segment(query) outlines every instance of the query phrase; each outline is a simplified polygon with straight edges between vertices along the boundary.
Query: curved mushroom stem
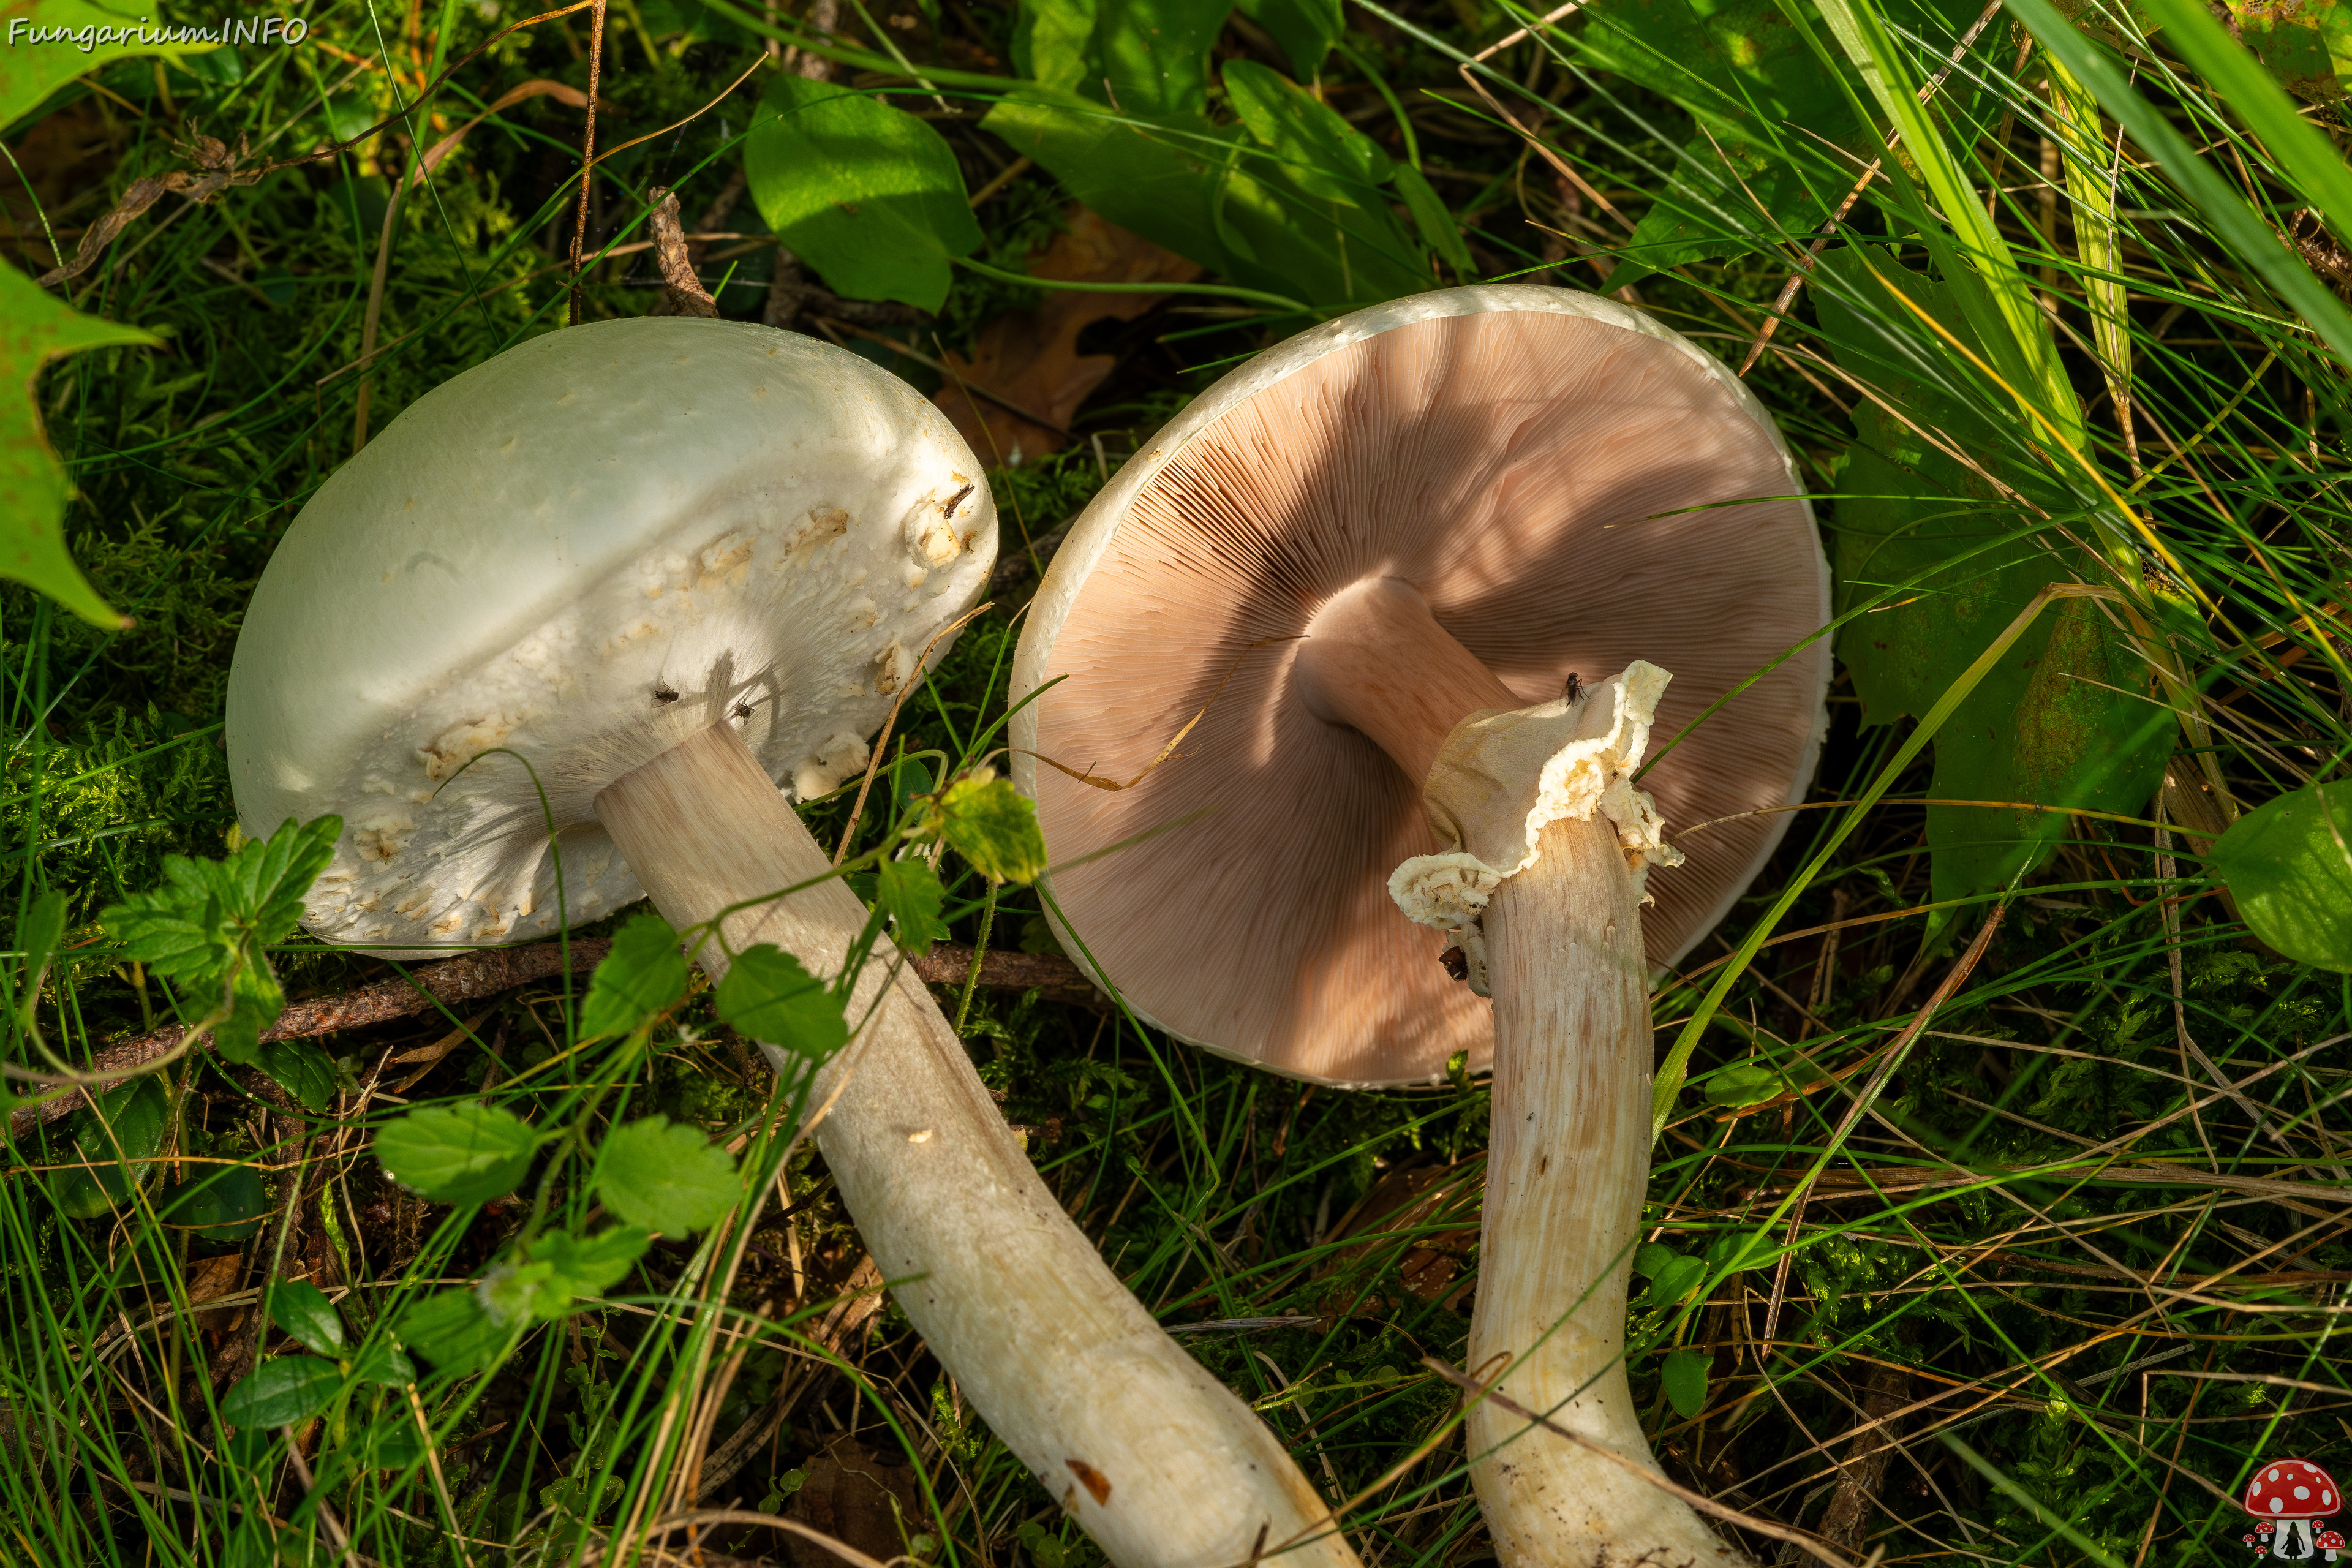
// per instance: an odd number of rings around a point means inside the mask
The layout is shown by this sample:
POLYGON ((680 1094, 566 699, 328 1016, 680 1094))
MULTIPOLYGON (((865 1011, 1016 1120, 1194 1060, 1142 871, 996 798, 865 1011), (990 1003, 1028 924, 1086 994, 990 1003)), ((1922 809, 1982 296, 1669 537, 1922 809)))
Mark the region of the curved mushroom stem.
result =
MULTIPOLYGON (((1262 1559, 1289 1568, 1357 1568, 1325 1505, 1274 1436, 1238 1398, 1187 1355, 1121 1284, 1036 1175, 931 997, 886 938, 860 976, 847 1012, 858 1037, 818 1078, 810 1104, 832 1103, 814 1135, 874 1259, 908 1316, 985 1420, 1121 1568, 1233 1568, 1262 1559)), ((663 916, 683 931, 740 901, 825 875, 831 862, 726 723, 700 732, 607 786, 595 799, 596 813, 663 916)), ((734 949, 772 942, 821 974, 839 969, 867 913, 845 885, 835 879, 728 917, 721 927, 734 949)), ((715 980, 728 966, 715 942, 698 958, 715 980)))
MULTIPOLYGON (((1499 1389, 1514 1401, 1648 1468, 1657 1468, 1633 1408, 1623 1362, 1624 1298, 1649 1167, 1652 1053, 1637 883, 1612 821, 1590 806, 1542 827, 1531 863, 1480 880, 1468 853, 1408 864, 1466 863, 1443 874, 1467 882, 1480 935, 1456 938, 1481 952, 1496 1014, 1491 1141, 1469 1361, 1474 1371, 1512 1358, 1499 1389)), ((1559 713, 1522 734, 1549 734, 1578 712, 1569 701, 1530 709, 1437 622, 1410 584, 1378 578, 1337 594, 1312 620, 1294 667, 1301 697, 1318 716, 1359 729, 1413 778, 1427 780, 1434 822, 1439 796, 1516 830, 1542 754, 1523 742, 1482 745, 1468 720, 1559 713)), ((1680 1500, 1606 1459, 1487 1403, 1468 1418, 1473 1480, 1505 1568, 1583 1568, 1630 1562, 1726 1568, 1745 1561, 1680 1500)))
MULTIPOLYGON (((1483 920, 1496 1021, 1492 1130, 1482 1222, 1481 1264, 1469 1343, 1470 1365, 1488 1369, 1499 1355, 1514 1358, 1496 1388, 1516 1403, 1628 1458, 1656 1468, 1633 1405, 1623 1357, 1625 1297, 1650 1163, 1653 1047, 1637 890, 1611 823, 1599 819, 1555 821, 1540 832, 1538 858, 1496 889, 1483 920)), ((1742 1558, 1673 1495, 1490 1403, 1480 1403, 1466 1423, 1474 1481, 1501 1562, 1513 1567, 1587 1568, 1602 1563, 1733 1564, 1742 1558)))

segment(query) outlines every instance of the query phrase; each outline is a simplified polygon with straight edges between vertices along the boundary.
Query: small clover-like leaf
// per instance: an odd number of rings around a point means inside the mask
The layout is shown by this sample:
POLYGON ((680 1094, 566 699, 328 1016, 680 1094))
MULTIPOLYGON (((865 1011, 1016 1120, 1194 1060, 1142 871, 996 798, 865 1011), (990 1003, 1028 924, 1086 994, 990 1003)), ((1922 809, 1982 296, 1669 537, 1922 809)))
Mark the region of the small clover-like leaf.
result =
POLYGON ((457 1205, 480 1204, 510 1193, 527 1173, 540 1139, 528 1125, 503 1110, 469 1103, 419 1110, 386 1125, 376 1136, 376 1154, 394 1179, 435 1201, 457 1205))
POLYGON ((928 952, 932 943, 949 933, 940 915, 946 894, 929 861, 912 855, 905 858, 882 862, 876 873, 875 901, 894 921, 896 942, 903 951, 919 955, 928 952))
POLYGON ((1032 880, 1045 866, 1046 849, 1033 805, 1008 781, 984 772, 952 783, 940 795, 936 811, 936 830, 957 853, 985 876, 998 881, 1024 882, 1032 880))
POLYGON ((275 1358, 229 1389, 221 1400, 221 1419, 241 1428, 267 1428, 299 1425, 322 1413, 333 1400, 344 1379, 334 1362, 297 1355, 275 1358))
POLYGON ((306 1280, 280 1280, 272 1286, 268 1298, 270 1321, 307 1348, 323 1356, 339 1356, 345 1348, 345 1334, 340 1316, 328 1296, 316 1285, 306 1280))
POLYGON ((1683 1347, 1668 1352, 1662 1370, 1662 1379, 1667 1399, 1677 1414, 1687 1419, 1696 1417, 1706 1405, 1711 1360, 1706 1352, 1683 1347))
POLYGON ((715 991, 716 1009, 729 1025, 751 1038, 821 1065, 845 1044, 849 1034, 841 1002, 794 957, 770 944, 761 943, 739 954, 715 991))
POLYGON ((685 994, 689 973, 675 929, 656 914, 641 914, 629 921, 614 937, 612 948, 594 971, 581 1015, 581 1036, 589 1039, 627 1035, 678 1002, 685 994))
POLYGON ((657 1114, 619 1128, 605 1139, 597 1167, 597 1191, 609 1210, 622 1220, 666 1235, 677 1236, 707 1228, 723 1215, 740 1195, 741 1186, 732 1159, 694 1127, 674 1124, 657 1114))
POLYGON ((360 1380, 385 1386, 397 1387, 416 1381, 416 1371, 409 1358, 397 1347, 380 1338, 360 1351, 352 1363, 352 1374, 360 1380))

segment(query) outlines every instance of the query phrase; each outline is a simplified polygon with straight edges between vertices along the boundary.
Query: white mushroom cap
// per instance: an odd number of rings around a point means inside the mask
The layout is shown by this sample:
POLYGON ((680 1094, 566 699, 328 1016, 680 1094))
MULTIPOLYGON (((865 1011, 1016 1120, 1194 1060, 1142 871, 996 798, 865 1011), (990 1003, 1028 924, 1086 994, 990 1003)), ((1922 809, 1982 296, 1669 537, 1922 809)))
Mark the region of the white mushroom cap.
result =
POLYGON ((279 543, 248 607, 228 683, 226 744, 241 823, 253 834, 330 812, 346 820, 334 861, 312 891, 304 925, 326 941, 385 949, 493 942, 553 930, 560 916, 546 815, 552 813, 570 918, 595 918, 642 895, 592 811, 598 789, 709 723, 731 719, 763 767, 805 799, 866 764, 866 743, 934 637, 976 599, 996 553, 995 514, 976 459, 943 415, 906 384, 856 355, 793 333, 706 318, 646 318, 575 326, 516 346, 421 397, 319 490, 279 543))

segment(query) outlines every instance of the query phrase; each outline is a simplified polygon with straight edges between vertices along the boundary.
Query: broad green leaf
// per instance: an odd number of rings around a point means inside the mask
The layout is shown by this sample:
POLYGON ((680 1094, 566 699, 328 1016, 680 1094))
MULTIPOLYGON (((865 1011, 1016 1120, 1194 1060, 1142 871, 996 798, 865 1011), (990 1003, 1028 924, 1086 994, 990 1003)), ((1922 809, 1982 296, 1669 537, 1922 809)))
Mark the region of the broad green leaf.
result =
POLYGON ((425 1355, 445 1373, 473 1373, 487 1370, 502 1356, 513 1336, 509 1329, 492 1319, 472 1287, 445 1290, 410 1306, 398 1320, 398 1333, 406 1345, 425 1355))
POLYGON ((1761 1103, 1781 1093, 1784 1087, 1780 1075, 1770 1068, 1752 1062, 1738 1062, 1708 1075, 1704 1092, 1711 1104, 1735 1108, 1761 1103))
MULTIPOLYGON (((1925 713, 2045 585, 2074 575, 2035 530, 2039 521, 1994 488, 1996 479, 2062 518, 2072 503, 2041 471, 2016 458, 2015 419, 2005 433, 1979 405, 1920 376, 1886 335, 1909 321, 1888 290, 1897 286, 1964 342, 1971 337, 1941 287, 1874 250, 1833 252, 1822 258, 1815 311, 1842 363, 1873 385, 1902 418, 1870 398, 1856 402, 1856 447, 1841 475, 1832 551, 1846 604, 1907 583, 1913 584, 1840 634, 1839 646, 1872 726, 1925 713)), ((2144 699, 2146 667, 2093 604, 2076 598, 2048 608, 1952 713, 1935 741, 1931 799, 1997 803, 1927 808, 1933 897, 1940 901, 2000 888, 2043 858, 2067 830, 2067 811, 2088 808, 2137 816, 2150 796, 2168 754, 2169 711, 2144 699)))
POLYGON ((2352 973, 2352 783, 2305 785, 2245 814, 2213 844, 2210 858, 2213 869, 2227 882, 2252 932, 2284 957, 2336 971, 2352 973))
MULTIPOLYGON (((1124 110, 1150 114, 1198 114, 1206 110, 1210 48, 1232 8, 1232 0, 1096 0, 1095 56, 1108 82, 1108 100, 1124 110)), ((1086 83, 1081 91, 1105 90, 1097 84, 1086 83)))
MULTIPOLYGON (((215 1049, 226 1060, 240 1065, 259 1066, 263 1056, 262 1033, 282 1013, 287 997, 269 963, 257 954, 240 960, 230 974, 226 993, 230 1012, 215 1026, 213 1037, 215 1049)), ((299 1060, 289 1058, 289 1069, 299 1081, 304 1076, 299 1060)))
POLYGON ((1644 1243, 1636 1249, 1632 1264, 1633 1274, 1643 1279, 1654 1279, 1660 1271, 1675 1261, 1680 1256, 1663 1243, 1644 1243))
POLYGON ((1093 85, 1098 73, 1094 67, 1095 0, 1022 0, 1011 43, 1013 62, 1019 76, 1059 91, 1076 91, 1093 85))
POLYGON ((649 1235, 643 1227, 623 1226, 583 1239, 562 1231, 544 1232, 517 1257, 503 1260, 488 1271, 475 1291, 492 1321, 506 1326, 556 1320, 567 1314, 578 1298, 596 1295, 625 1276, 649 1244, 649 1235))
POLYGON ((996 881, 1025 882, 1034 879, 1045 864, 1046 850, 1034 806, 1007 779, 976 775, 951 783, 940 798, 937 830, 950 847, 983 875, 996 881))
POLYGON ((71 1142, 63 1161, 80 1167, 52 1173, 48 1190, 58 1209, 69 1218, 89 1218, 104 1213, 129 1196, 132 1184, 142 1179, 164 1140, 169 1123, 171 1095, 161 1075, 147 1075, 105 1091, 70 1119, 71 1142))
POLYGON ((279 1280, 270 1288, 268 1301, 269 1317, 276 1325, 309 1349, 323 1356, 340 1356, 346 1343, 341 1317, 325 1293, 314 1284, 305 1280, 279 1280))
POLYGON ((258 1045, 257 1066, 307 1110, 323 1112, 332 1102, 337 1086, 334 1061, 320 1047, 309 1041, 289 1039, 263 1042, 258 1045))
POLYGON ((289 1355, 270 1360, 228 1390, 221 1400, 220 1414, 226 1423, 242 1428, 270 1428, 299 1425, 324 1412, 342 1386, 343 1374, 334 1363, 309 1356, 289 1355))
POLYGON ((161 1217, 169 1225, 190 1226, 198 1238, 215 1242, 240 1241, 257 1231, 272 1205, 257 1173, 249 1165, 190 1165, 195 1176, 174 1194, 161 1217))
POLYGON ((467 1101, 455 1106, 425 1108, 385 1125, 376 1136, 376 1153, 387 1172, 397 1181, 436 1202, 464 1205, 485 1203, 511 1192, 527 1173, 540 1140, 529 1126, 504 1110, 467 1101))
POLYGON ((427 1451, 425 1438, 404 1403, 389 1405, 383 1417, 362 1434, 359 1444, 362 1469, 404 1470, 424 1459, 427 1451))
POLYGON ((1272 36, 1288 59, 1294 77, 1310 79, 1318 74, 1324 59, 1344 33, 1344 19, 1339 0, 1242 0, 1239 8, 1272 36))
POLYGON ((1309 195, 1297 185, 1279 163, 1238 146, 1230 156, 1214 209, 1220 244, 1234 261, 1236 278, 1263 278, 1287 297, 1300 297, 1328 311, 1426 290, 1432 281, 1422 246, 1399 226, 1384 200, 1354 206, 1309 195))
POLYGON ((605 1139, 596 1167, 596 1190, 607 1208, 622 1221, 666 1235, 679 1236, 705 1229, 720 1218, 742 1194, 733 1159, 694 1127, 672 1123, 657 1114, 616 1129, 605 1139))
POLYGON ((1055 175, 1068 195, 1112 222, 1203 266, 1253 287, 1268 286, 1261 277, 1238 272, 1217 238, 1213 200, 1216 175, 1240 131, 1212 126, 1201 116, 1141 116, 1131 104, 1118 113, 1074 91, 1024 84, 1007 92, 982 120, 982 127, 1055 175))
POLYGON ((819 1064, 827 1060, 847 1042, 848 1031, 842 1003, 793 955, 763 942, 739 954, 716 989, 715 1003, 721 1018, 744 1036, 819 1064))
POLYGON ((362 1349, 352 1361, 352 1375, 362 1381, 390 1387, 403 1386, 416 1380, 415 1368, 407 1356, 397 1347, 379 1337, 362 1349))
POLYGON ((2243 263, 2261 276, 2334 351, 2339 362, 2352 366, 2352 311, 2319 280, 2301 257, 2286 246, 2278 231, 2244 201, 2229 176, 2196 150, 2154 102, 2141 93, 2134 79, 2135 71, 2084 35, 2046 0, 2009 0, 2009 8, 2126 130, 2130 137, 2201 210, 2213 236, 2243 263))
POLYGON ((1391 184, 1411 214, 1423 241, 1462 278, 1475 277, 1477 269, 1454 216, 1420 171, 1408 164, 1397 164, 1391 184))
MULTIPOLYGON (((217 47, 213 42, 164 40, 159 27, 150 30, 146 40, 141 39, 139 22, 163 20, 151 6, 135 10, 89 4, 87 0, 23 0, 0 8, 0 37, 9 41, 0 47, 0 131, 8 131, 67 83, 116 59, 142 56, 188 56, 217 47), (13 30, 19 20, 27 25, 21 35, 13 30), (91 30, 87 47, 80 40, 85 28, 91 30), (59 39, 58 31, 73 36, 71 43, 59 39), (122 29, 129 37, 116 37, 113 29, 122 29)), ((217 26, 215 18, 188 16, 185 19, 205 26, 217 26)))
POLYGON ((1696 1418, 1706 1406, 1711 1357, 1704 1352, 1684 1347, 1668 1352, 1662 1369, 1662 1381, 1668 1401, 1677 1414, 1686 1419, 1696 1418))
POLYGON ((1373 188, 1388 181, 1394 168, 1375 142, 1304 89, 1261 63, 1234 59, 1223 66, 1223 78, 1231 103, 1253 137, 1277 157, 1283 173, 1307 194, 1356 205, 1379 199, 1373 188))
POLYGON ((933 942, 950 934, 940 916, 946 894, 927 859, 910 855, 904 858, 883 862, 876 870, 875 903, 894 921, 896 943, 902 951, 918 955, 927 953, 933 942))
POLYGON ((744 168, 754 200, 771 228, 845 299, 896 300, 934 312, 942 305, 950 284, 950 259, 976 250, 984 238, 971 210, 953 151, 931 126, 869 94, 780 71, 771 79, 748 133, 744 168))
POLYGON ((1774 158, 1758 156, 1736 169, 1703 137, 1676 161, 1673 180, 1659 188, 1653 202, 1622 247, 1629 262, 1657 273, 1691 262, 1774 249, 1776 241, 1801 243, 1823 215, 1821 205, 1807 194, 1801 171, 1774 158))
POLYGON ((1704 1281, 1707 1274, 1707 1266, 1701 1258, 1676 1256, 1657 1265, 1651 1277, 1650 1300, 1658 1307, 1671 1307, 1678 1303, 1704 1281))
MULTIPOLYGON (((2283 5, 2274 0, 2224 0, 2228 37, 2294 96, 2327 110, 2339 110, 2352 91, 2352 8, 2342 0, 2304 0, 2301 4, 2283 5)), ((2207 41, 2174 32, 2167 41, 2209 79, 2220 84, 2222 77, 2209 61, 2207 41)), ((2141 0, 2138 8, 2172 28, 2179 26, 2171 6, 2159 0, 2141 0)), ((2280 151, 2267 127, 2256 127, 2274 155, 2280 151)), ((2235 108, 2242 103, 2233 86, 2222 95, 2235 108)))
POLYGON ((659 916, 650 913, 635 916, 614 935, 610 951, 593 973, 581 1012, 581 1034, 586 1039, 628 1035, 681 1000, 687 991, 688 970, 677 931, 659 916))
MULTIPOLYGON (((2352 15, 2340 0, 2307 0, 2293 5, 2240 1, 2231 6, 2232 26, 2227 27, 2202 5, 2176 0, 2138 0, 2138 5, 2162 29, 2165 45, 2185 58, 2279 163, 2300 199, 2310 204, 2340 234, 2352 225, 2352 170, 2326 132, 2308 121, 2278 83, 2291 72, 2309 91, 2325 80, 2352 73, 2352 15)), ((2345 94, 2338 89, 2310 99, 2341 113, 2345 94)))

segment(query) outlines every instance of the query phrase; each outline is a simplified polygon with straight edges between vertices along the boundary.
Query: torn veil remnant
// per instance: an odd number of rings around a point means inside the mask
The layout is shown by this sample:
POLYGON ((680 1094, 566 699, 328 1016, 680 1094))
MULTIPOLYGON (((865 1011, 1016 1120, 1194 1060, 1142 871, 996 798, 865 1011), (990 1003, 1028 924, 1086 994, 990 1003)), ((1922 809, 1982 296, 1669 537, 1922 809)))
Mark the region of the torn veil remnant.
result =
MULTIPOLYGON (((1824 723, 1829 574, 1784 444, 1754 397, 1715 359, 1633 310, 1564 289, 1481 286, 1394 301, 1315 328, 1232 372, 1147 446, 1082 515, 1042 584, 1014 664, 1014 701, 1066 677, 1013 716, 1015 780, 1035 798, 1057 872, 1048 908, 1138 1014, 1189 1041, 1320 1083, 1431 1082, 1455 1054, 1493 1075, 1493 1120, 1469 1363, 1501 1367, 1500 1392, 1640 1466, 1654 1467, 1625 1378, 1623 1304, 1650 1152, 1648 968, 1675 960, 1720 919, 1774 848, 1810 779, 1824 723), (1131 790, 1092 790, 1058 770, 1129 779, 1203 707, 1178 757, 1131 790), (1226 915, 1172 942, 1163 916, 1172 892, 1226 915), (1664 823, 1717 822, 1673 847, 1664 823), (1637 787, 1655 731, 1676 737, 1637 787)), ((1588 1568, 1596 1562, 1733 1563, 1739 1556, 1678 1499, 1488 1403, 1468 1415, 1473 1477, 1505 1568, 1588 1568)))
MULTIPOLYGON (((995 514, 973 457, 942 415, 903 382, 849 353, 772 328, 665 316, 575 326, 514 348, 422 398, 321 488, 278 548, 248 609, 231 673, 227 743, 240 817, 250 831, 335 811, 349 826, 304 921, 326 941, 406 953, 583 920, 645 895, 680 931, 727 916, 697 959, 717 979, 734 952, 772 942, 822 975, 839 973, 868 918, 785 798, 825 794, 867 763, 869 736, 986 582, 996 549, 995 514)), ((856 978, 846 1007, 858 1037, 812 1084, 816 1143, 897 1301, 991 1428, 1058 1496, 1081 1454, 1092 1477, 1069 1506, 1118 1568, 1223 1568, 1265 1531, 1314 1541, 1286 1559, 1302 1568, 1354 1568, 1355 1558, 1280 1442, 1137 1303, 1034 1171, 923 983, 885 937, 856 978)))

